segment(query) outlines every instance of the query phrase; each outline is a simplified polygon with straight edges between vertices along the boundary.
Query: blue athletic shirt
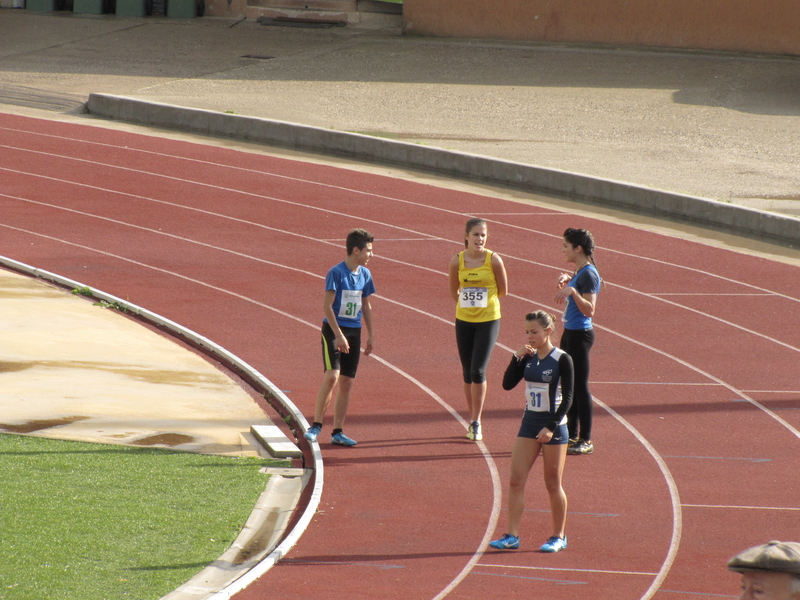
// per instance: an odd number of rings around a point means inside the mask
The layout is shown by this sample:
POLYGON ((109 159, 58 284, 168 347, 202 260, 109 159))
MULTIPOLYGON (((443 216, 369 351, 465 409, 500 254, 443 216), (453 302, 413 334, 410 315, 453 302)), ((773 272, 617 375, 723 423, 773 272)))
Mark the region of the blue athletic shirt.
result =
POLYGON ((514 355, 505 372, 502 385, 504 390, 511 390, 522 380, 526 381, 525 395, 526 405, 525 410, 550 417, 545 426, 552 431, 567 421, 566 415, 572 402, 574 382, 574 371, 571 357, 559 348, 555 347, 545 358, 540 360, 537 353, 519 359, 514 355))
MULTIPOLYGON (((578 271, 566 285, 576 288, 580 296, 587 293, 599 294, 601 280, 597 269, 591 264, 587 264, 578 271)), ((562 320, 564 324, 564 329, 577 330, 592 329, 592 319, 584 315, 578 308, 573 298, 570 296, 567 300, 562 320)))
MULTIPOLYGON (((348 268, 347 264, 343 261, 330 269, 326 277, 325 286, 325 291, 335 291, 336 295, 333 304, 333 311, 340 327, 361 328, 361 313, 362 299, 375 293, 375 288, 369 269, 360 265, 355 273, 348 268)), ((329 322, 324 317, 323 322, 329 322)))

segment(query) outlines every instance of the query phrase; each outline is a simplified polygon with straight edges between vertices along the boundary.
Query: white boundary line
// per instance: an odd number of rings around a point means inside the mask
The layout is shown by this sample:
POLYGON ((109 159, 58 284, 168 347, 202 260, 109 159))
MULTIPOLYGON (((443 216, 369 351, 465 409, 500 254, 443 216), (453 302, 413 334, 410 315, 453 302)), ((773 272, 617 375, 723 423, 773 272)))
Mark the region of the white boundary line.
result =
POLYGON ((693 504, 681 504, 685 507, 698 508, 731 509, 760 510, 783 511, 800 511, 800 507, 769 507, 749 506, 727 505, 715 505, 693 504))
POLYGON ((640 600, 649 600, 656 593, 672 567, 680 544, 682 532, 682 515, 679 491, 666 462, 650 443, 626 420, 610 407, 593 396, 593 400, 629 430, 645 447, 654 459, 663 475, 668 487, 673 511, 673 521, 672 536, 668 552, 657 575, 646 592, 642 595, 640 600))
MULTIPOLYGON (((162 326, 200 346, 248 375, 276 397, 301 425, 304 432, 309 424, 302 414, 283 392, 251 366, 223 348, 206 338, 155 313, 112 295, 91 288, 93 297, 123 306, 152 323, 162 326)), ((295 545, 315 514, 321 500, 323 481, 323 462, 318 443, 312 443, 315 471, 315 482, 309 502, 294 528, 272 552, 254 567, 225 588, 206 598, 206 600, 226 600, 244 589, 274 566, 295 545)), ((492 482, 493 498, 491 513, 483 538, 478 549, 468 563, 456 577, 436 598, 443 598, 464 579, 483 554, 483 549, 491 538, 497 523, 501 509, 502 490, 498 470, 493 458, 483 442, 477 443, 488 466, 492 482)), ((165 273, 230 294, 274 311, 310 327, 317 328, 314 324, 254 300, 191 278, 147 265, 130 259, 61 240, 57 240, 165 273)), ((17 271, 54 282, 73 289, 87 287, 82 283, 0 256, 0 263, 17 271)), ((462 424, 466 431, 467 423, 454 408, 445 402, 429 388, 412 376, 373 353, 373 358, 418 386, 442 406, 462 424)))
MULTIPOLYGON (((614 333, 616 332, 611 331, 611 333, 613 333, 630 341, 634 341, 634 342, 649 348, 654 351, 663 356, 667 356, 676 360, 682 364, 683 364, 695 370, 699 370, 685 362, 678 359, 667 354, 645 345, 640 342, 636 342, 630 338, 625 337, 627 336, 622 336, 619 334, 614 333)), ((624 420, 611 409, 597 400, 596 400, 599 404, 605 408, 609 413, 613 415, 621 422, 626 423, 624 420)), ((776 418, 791 430, 793 430, 798 437, 800 437, 800 434, 797 433, 797 431, 781 419, 777 418, 777 415, 772 415, 776 418)), ((752 399, 747 398, 747 400, 754 404, 766 412, 771 414, 771 411, 768 411, 768 410, 752 400, 752 399)), ((641 438, 636 430, 629 427, 634 434, 639 437, 638 438, 642 443, 646 443, 649 445, 643 438, 641 438)), ((711 377, 713 380, 717 381, 722 385, 724 385, 730 389, 734 389, 730 386, 719 380, 715 378, 711 377)), ((683 267, 679 265, 671 265, 670 263, 666 263, 663 261, 654 261, 657 262, 661 262, 668 265, 678 267, 685 268, 689 268, 687 267, 683 267)), ((777 343, 788 347, 794 349, 794 348, 776 340, 770 340, 776 342, 778 342, 777 343)), ((784 296, 781 294, 767 291, 770 295, 780 296, 784 296)), ((722 279, 726 279, 726 278, 716 275, 709 273, 709 274, 722 279)), ((732 281, 741 285, 749 285, 747 284, 741 284, 740 282, 736 282, 733 280, 729 280, 727 281, 732 281)), ((703 313, 699 313, 699 311, 693 311, 703 315, 706 316, 710 316, 703 313)), ((748 287, 752 287, 756 289, 762 289, 760 288, 756 288, 756 286, 750 286, 748 287)), ((667 303, 672 304, 676 306, 681 306, 670 302, 667 303)), ((675 541, 675 536, 673 534, 673 545, 675 541)), ((629 290, 634 292, 635 293, 639 293, 635 290, 629 290)), ((710 377, 711 376, 706 373, 704 373, 705 375, 710 377)), ((651 596, 646 596, 642 598, 645 599, 643 598, 648 598, 651 596)), ((661 573, 664 573, 664 569, 663 567, 661 573)), ((797 301, 797 299, 791 298, 790 299, 797 301)), ((671 560, 669 560, 669 555, 668 560, 670 563, 671 566, 671 560)), ((723 321, 726 323, 730 324, 729 322, 723 321)), ((675 524, 674 522, 674 526, 673 529, 674 531, 675 524)), ((653 259, 647 259, 650 260, 655 260, 653 259)), ((532 262, 530 261, 524 261, 527 262, 532 262)), ((654 586, 655 584, 657 582, 654 582, 654 586)), ((676 491, 677 494, 677 488, 675 491, 676 491)), ((242 193, 244 192, 240 192, 238 193, 242 193)), ((638 257, 636 258, 640 258, 642 257, 638 257)), ((683 307, 681 308, 685 308, 687 307, 683 307)), ((666 567, 666 563, 665 561, 665 565, 666 567)), ((652 590, 653 586, 651 586, 652 590)), ((666 467, 666 465, 663 466, 666 467)), ((436 238, 431 238, 434 239, 436 238)), ((620 253, 623 254, 625 253, 620 253)), ((691 310, 693 309, 688 309, 691 310)), ((609 331, 611 330, 606 330, 609 331)), ((766 338, 769 339, 771 338, 766 338)), ((307 422, 306 425, 307 427, 307 422)), ((674 480, 673 483, 674 485, 674 480)), ((668 567, 667 570, 668 572, 668 567)))
MULTIPOLYGON (((648 600, 657 589, 656 582, 660 585, 671 567, 679 542, 681 525, 680 504, 675 502, 677 489, 666 465, 655 450, 641 434, 611 408, 596 399, 594 400, 633 433, 635 438, 640 441, 656 460, 667 482, 673 504, 673 533, 669 551, 657 578, 648 590, 648 595, 643 596, 640 600, 648 600)), ((501 489, 496 467, 485 446, 481 441, 480 446, 490 467, 493 485, 493 504, 492 513, 480 547, 457 576, 432 600, 440 600, 449 594, 473 569, 483 554, 483 548, 493 532, 499 517, 502 491, 498 494, 497 490, 501 489)), ((111 257, 175 276, 188 281, 223 292, 271 310, 308 326, 315 327, 311 323, 255 300, 183 275, 152 266, 124 257, 71 242, 69 242, 41 234, 36 235, 95 252, 99 254, 111 257)), ((290 545, 284 548, 282 544, 257 566, 225 589, 213 596, 208 600, 221 600, 230 598, 229 590, 235 589, 234 593, 240 591, 276 564, 282 557, 297 541, 302 532, 299 532, 290 545)), ((430 390, 411 376, 380 358, 379 361, 418 384, 435 399, 458 416, 458 420, 466 427, 466 422, 457 413, 430 390)), ((305 520, 304 528, 308 526, 321 498, 321 484, 313 512, 307 509, 303 516, 305 520)), ((98 292, 97 297, 132 307, 136 306, 113 296, 107 295, 102 296, 98 292)), ((79 283, 53 275, 52 280, 58 282, 64 281, 76 287, 84 287, 79 283)), ((32 274, 45 278, 44 274, 52 275, 45 271, 28 267, 33 270, 32 274)), ((301 422, 306 430, 308 426, 307 421, 300 415, 301 422)), ((156 315, 160 322, 173 323, 156 315)), ((9 263, 20 265, 24 264, 8 259, 9 263)), ((4 225, 2 226, 21 231, 25 230, 4 225)), ((198 334, 197 339, 207 340, 198 334)), ((314 492, 318 491, 315 483, 314 492)), ((155 314, 139 309, 150 314, 155 314)))
MULTIPOLYGON (((342 186, 266 171, 167 154, 140 149, 124 147, 85 140, 77 140, 78 143, 113 147, 121 150, 137 152, 214 166, 226 169, 234 169, 266 176, 280 178, 352 193, 415 206, 421 208, 462 216, 465 213, 439 207, 435 207, 422 203, 342 186)), ((716 273, 652 258, 612 249, 599 247, 610 253, 652 262, 694 272, 754 289, 795 302, 800 302, 798 298, 725 277, 716 273)), ((75 160, 97 164, 101 164, 79 158, 13 146, 0 145, 0 147, 13 150, 24 151, 62 158, 68 160, 75 160)), ((491 222, 511 228, 520 229, 556 239, 561 239, 560 235, 534 230, 514 224, 493 220, 491 222)), ((101 163, 105 166, 156 176, 160 176, 179 180, 181 179, 161 174, 148 173, 113 164, 101 163)), ((10 128, 0 128, 32 135, 46 136, 75 142, 75 139, 10 128)), ((199 185, 209 185, 204 183, 190 182, 199 185)), ((540 266, 553 268, 549 264, 540 266)), ((428 183, 422 185, 437 187, 428 183)), ((653 234, 668 237, 661 234, 653 234)))
MULTIPOLYGON (((304 324, 311 325, 307 322, 257 301, 224 289, 218 288, 183 275, 147 265, 134 260, 41 234, 30 232, 26 232, 82 248, 176 276, 218 290, 264 307, 289 317, 304 324)), ((679 544, 681 527, 680 506, 676 505, 673 496, 673 533, 670 549, 657 578, 640 600, 649 600, 656 591, 671 567, 679 544)), ((597 399, 596 402, 627 427, 634 435, 653 455, 666 477, 671 494, 674 483, 665 464, 649 443, 617 413, 597 399)), ((672 359, 683 365, 736 392, 735 388, 713 376, 678 358, 614 331, 605 329, 609 332, 637 345, 644 347, 658 354, 672 359)), ((434 600, 439 600, 444 597, 458 585, 478 561, 482 551, 479 549, 462 571, 434 600)), ((785 421, 758 403, 742 394, 744 398, 783 424, 800 438, 800 433, 785 421)), ((21 231, 25 230, 4 225, 2 226, 21 231)), ((221 600, 226 596, 221 596, 212 600, 221 600)), ((273 566, 273 562, 264 572, 273 566)), ((500 501, 495 497, 495 503, 500 501)))
MULTIPOLYGON (((285 394, 268 379, 247 363, 217 344, 193 331, 159 315, 120 298, 95 289, 91 288, 93 297, 123 306, 145 320, 168 330, 173 334, 190 341, 246 375, 264 392, 268 392, 276 398, 304 431, 308 429, 308 422, 299 410, 285 394)), ((324 469, 321 452, 317 444, 310 444, 314 466, 314 484, 306 507, 294 527, 269 555, 235 581, 222 590, 206 598, 218 600, 229 598, 246 587, 280 561, 297 542, 310 523, 320 504, 324 480, 324 469)), ((12 270, 50 281, 72 289, 88 287, 81 283, 0 255, 0 263, 12 270)))
POLYGON ((657 576, 659 573, 647 572, 621 571, 615 570, 584 569, 559 567, 543 567, 523 565, 493 564, 480 563, 479 567, 528 570, 551 571, 560 571, 582 573, 616 574, 625 575, 657 576))
MULTIPOLYGON (((497 525, 501 511, 502 487, 498 470, 494 460, 484 443, 480 440, 477 444, 488 466, 492 482, 493 494, 492 508, 485 532, 477 550, 456 577, 442 590, 432 600, 441 600, 457 587, 476 565, 484 553, 484 548, 486 548, 497 525)), ((455 409, 443 400, 432 390, 408 374, 373 354, 372 356, 391 369, 405 377, 422 389, 445 409, 467 430, 468 424, 455 409)))
MULTIPOLYGON (((35 150, 21 149, 0 144, 0 148, 6 148, 97 165, 102 164, 109 167, 131 172, 219 190, 236 194, 264 199, 318 211, 344 216, 342 213, 294 201, 207 183, 194 181, 164 174, 146 173, 140 170, 112 164, 99 163, 80 158, 72 157, 35 150)), ((144 196, 34 173, 12 169, 0 166, 0 170, 106 192, 166 205, 245 223, 249 225, 273 230, 292 235, 292 233, 221 214, 144 196)), ((658 294, 649 294, 629 287, 607 282, 611 286, 683 309, 785 347, 790 350, 800 353, 800 348, 791 345, 761 333, 748 326, 742 326, 721 318, 667 299, 658 294)), ((799 302, 800 299, 711 273, 655 259, 647 260, 677 268, 686 269, 742 286, 758 290, 768 295, 799 302)), ((29 199, 7 195, 6 197, 76 213, 135 227, 131 224, 97 215, 29 199)), ((561 270, 560 268, 511 255, 504 254, 507 258, 553 270, 561 270)), ((505 226, 550 237, 560 237, 551 234, 499 221, 491 221, 505 226)), ((429 239, 453 243, 451 240, 411 230, 411 232, 429 239)), ((373 223, 396 229, 396 225, 368 219, 373 223)), ((384 196, 378 196, 384 199, 424 206, 419 204, 384 196)), ((612 251, 625 256, 641 259, 641 257, 618 251, 612 251)), ((327 185, 332 189, 345 189, 353 193, 364 193, 354 190, 327 185)), ((436 272, 435 270, 413 264, 415 268, 436 272)), ((388 258, 384 257, 386 261, 401 262, 388 258)), ((510 294, 510 296, 525 300, 524 298, 510 294)), ((448 213, 461 214, 447 210, 448 213)))

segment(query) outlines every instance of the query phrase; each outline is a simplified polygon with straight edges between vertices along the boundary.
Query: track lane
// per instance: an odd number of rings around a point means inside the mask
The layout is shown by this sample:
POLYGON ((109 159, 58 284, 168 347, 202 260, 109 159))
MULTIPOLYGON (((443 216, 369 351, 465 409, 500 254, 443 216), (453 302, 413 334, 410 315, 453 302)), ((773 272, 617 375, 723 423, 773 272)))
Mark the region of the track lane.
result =
MULTIPOLYGON (((455 214, 452 219, 448 219, 445 224, 438 224, 435 229, 432 227, 428 229, 428 232, 441 236, 443 231, 448 236, 452 236, 452 231, 459 231, 463 225, 463 216, 455 214)), ((512 241, 511 236, 506 236, 506 232, 504 229, 502 236, 497 233, 497 229, 493 229, 494 237, 501 245, 506 243, 510 246, 514 244, 521 244, 525 245, 525 238, 532 235, 535 237, 542 237, 546 239, 546 235, 539 233, 530 231, 521 233, 519 239, 515 237, 512 241)), ((408 295, 407 287, 408 288, 407 282, 404 286, 402 275, 403 270, 401 266, 389 269, 388 265, 382 265, 382 267, 386 266, 387 270, 391 270, 393 274, 392 274, 387 281, 392 281, 391 292, 390 296, 394 296, 395 292, 399 292, 401 290, 405 290, 408 295)), ((430 296, 437 287, 438 286, 442 285, 443 280, 441 275, 436 276, 432 275, 429 282, 427 276, 419 276, 415 279, 426 279, 424 286, 426 293, 416 297, 418 301, 421 298, 425 298, 425 302, 427 302, 427 296, 430 296)), ((524 310, 526 305, 530 305, 530 301, 525 299, 510 299, 504 306, 504 311, 507 315, 511 314, 515 314, 524 310)), ((511 328, 508 324, 511 320, 506 318, 506 323, 504 323, 503 341, 514 347, 518 346, 519 335, 513 331, 513 321, 511 328), (510 328, 511 332, 508 333, 510 328)), ((450 346, 449 339, 445 339, 440 345, 437 340, 426 340, 426 343, 429 343, 433 349, 437 350, 441 349, 443 353, 452 353, 452 349, 450 346)), ((435 250, 431 252, 431 260, 428 262, 429 268, 433 269, 437 268, 441 269, 441 256, 440 251, 435 250)), ((453 594, 457 594, 466 589, 474 589, 465 586, 467 585, 472 586, 474 577, 470 576, 464 586, 459 586, 453 594)), ((452 380, 445 385, 439 384, 443 392, 452 394, 452 392, 454 385, 452 380)), ((556 260, 560 257, 556 257, 551 261, 547 252, 543 252, 544 258, 540 258, 544 262, 550 261, 552 265, 557 265, 560 263, 556 260)), ((620 297, 609 303, 609 306, 617 306, 617 305, 628 301, 626 297, 620 297)), ((429 320, 422 319, 417 326, 424 330, 431 327, 429 320)), ((495 360, 492 362, 500 362, 499 367, 493 374, 496 382, 498 375, 502 370, 503 365, 504 367, 505 360, 499 361, 495 360)), ((449 307, 445 312, 441 312, 438 303, 434 313, 443 315, 443 318, 449 318, 449 307)), ((402 297, 401 303, 409 303, 414 299, 414 295, 409 295, 402 297)), ((506 412, 509 412, 508 420, 510 424, 517 419, 516 413, 512 418, 511 413, 517 411, 510 409, 506 412)), ((606 269, 611 268, 611 264, 606 262, 600 264, 605 276, 606 274, 606 269)), ((457 244, 449 243, 451 250, 445 250, 445 252, 450 253, 457 251, 457 244)), ((323 270, 329 266, 327 257, 326 259, 319 261, 318 264, 323 265, 323 270)), ((427 378, 429 375, 432 379, 436 379, 437 369, 432 369, 430 375, 425 374, 427 378)), ((649 306, 645 307, 646 311, 644 314, 656 313, 657 311, 649 306)), ((397 264, 402 265, 402 261, 400 258, 402 255, 402 249, 398 248, 398 252, 397 256, 399 261, 397 264)), ((498 402, 502 402, 503 395, 495 390, 495 394, 498 399, 498 402)), ((631 328, 633 325, 626 320, 621 320, 627 328, 631 328)), ((418 323, 412 319, 411 319, 404 319, 409 325, 418 323)), ((308 309, 310 313, 316 313, 318 309, 316 306, 308 309)), ((237 283, 237 287, 245 284, 247 279, 243 277, 242 281, 237 283)), ((538 297, 531 294, 531 297, 537 297, 546 298, 547 293, 542 292, 538 297)), ((417 368, 420 362, 425 362, 423 361, 414 361, 411 367, 417 368)), ((242 321, 239 325, 240 327, 247 322, 247 317, 243 317, 242 321)), ((388 231, 392 235, 386 237, 397 237, 396 231, 388 231)), ((572 219, 569 217, 560 216, 561 221, 572 219)), ((497 442, 501 442, 505 441, 506 437, 497 438, 497 442)), ((399 331, 393 331, 392 339, 394 339, 395 335, 399 335, 399 331)), ((497 202, 498 207, 499 206, 507 205, 503 202, 497 202)), ((214 199, 206 199, 200 199, 209 202, 213 202, 214 199)), ((489 580, 493 578, 490 576, 482 576, 489 580)), ((215 264, 213 264, 215 269, 222 268, 215 264)), ((198 269, 198 273, 204 273, 203 269, 198 269)), ((455 196, 457 194, 441 194, 445 196, 451 195, 455 196)), ((307 377, 307 367, 304 371, 306 379, 307 377)), ((384 292, 384 288, 379 288, 379 292, 384 292)), ((389 226, 392 224, 387 221, 385 226, 389 226)), ((419 194, 419 186, 417 186, 416 193, 419 194)), ((552 276, 547 276, 546 280, 552 279, 552 276)), ((580 476, 586 476, 587 474, 581 472, 580 476)), ((424 224, 425 219, 421 219, 420 223, 424 224)), ((571 553, 564 553, 564 557, 566 557, 571 553)), ((505 446, 506 448, 510 447, 510 442, 505 446)), ((603 343, 607 343, 610 341, 605 339, 603 343)), ((515 405, 517 404, 511 401, 510 405, 515 405)), ((396 311, 396 305, 391 309, 396 311)), ((604 318, 609 314, 604 312, 604 318)), ((787 388, 790 389, 797 389, 797 385, 793 388, 787 388)), ((377 424, 371 423, 372 428, 377 424)), ((600 343, 598 343, 598 352, 600 348, 600 343)), ((146 277, 140 277, 141 279, 146 280, 146 277)), ((541 269, 546 272, 549 269, 541 269)), ((370 226, 371 229, 375 229, 375 227, 370 226)), ((417 234, 420 232, 416 231, 413 233, 417 234)), ((438 242, 439 247, 443 245, 438 242)), ((187 260, 187 264, 192 262, 187 260)), ((554 267, 550 267, 551 272, 554 267)), ((266 362, 271 362, 272 358, 266 362)), ((597 367, 594 372, 598 372, 597 367)), ((569 469, 573 469, 572 464, 569 469)), ((314 387, 314 384, 308 387, 314 387)), ((622 465, 616 465, 618 468, 622 465)), ((507 254, 503 251, 504 256, 507 254)), ((510 437, 506 436, 509 441, 510 437)), ((351 177, 350 173, 347 177, 351 177)), ((405 213, 402 217, 406 217, 405 213)), ((551 219, 551 221, 555 221, 555 219, 551 219)), ((333 257, 336 253, 332 253, 333 257)), ((305 260, 309 260, 307 256, 305 260)), ((424 256, 422 260, 426 260, 424 256)), ((181 320, 179 316, 177 320, 181 320)), ((451 332, 447 332, 446 336, 451 332)), ((409 343, 413 344, 413 340, 409 343)), ((399 354, 401 355, 404 353, 400 352, 399 354)), ((443 369, 438 374, 440 375, 443 369)), ((590 226, 594 229, 596 227, 590 226)), ((165 281, 169 279, 168 276, 165 281)), ((398 359, 402 358, 400 355, 398 359)), ((503 555, 504 557, 510 555, 503 555)), ((374 187, 380 187, 379 185, 374 187)), ((413 185, 408 187, 414 187, 413 185)), ((194 193, 192 196, 196 196, 194 193)), ((499 223, 495 224, 499 226, 499 223)), ((92 261, 86 261, 90 263, 92 261)), ((577 466, 576 469, 580 469, 577 466)), ((468 595, 463 597, 469 597, 468 595)), ((150 305, 145 304, 149 307, 150 305)), ((552 243, 548 241, 547 243, 552 243)), ((317 264, 317 262, 313 263, 317 264)))
MULTIPOLYGON (((329 190, 330 189, 336 189, 343 192, 352 192, 356 194, 371 194, 371 192, 366 192, 362 190, 358 190, 348 187, 331 185, 328 181, 322 182, 306 178, 290 177, 282 174, 278 175, 273 171, 267 171, 263 169, 247 169, 248 174, 255 174, 260 175, 265 174, 274 177, 279 177, 298 182, 307 183, 315 183, 319 185, 321 189, 329 190)), ((233 165, 215 162, 204 161, 203 166, 209 165, 217 167, 222 167, 226 172, 242 168, 233 165)), ((418 208, 424 208, 436 210, 448 210, 443 208, 429 206, 429 203, 418 203, 412 203, 418 208)), ((395 196, 382 196, 380 199, 398 202, 408 203, 408 200, 398 198, 395 196)), ((673 266, 684 269, 693 269, 685 265, 687 256, 682 256, 683 261, 678 263, 673 263, 673 266)), ((655 244, 655 247, 661 249, 665 248, 669 249, 670 246, 662 241, 662 244, 655 244)), ((546 234, 542 232, 536 232, 540 235, 548 235, 555 240, 559 239, 558 234, 546 234)), ((170 155, 158 153, 159 158, 170 158, 170 155)), ((700 271, 702 273, 716 277, 722 277, 716 274, 700 271)), ((799 303, 800 301, 797 297, 785 296, 799 303)), ((617 249, 608 249, 613 253, 622 253, 617 249)), ((646 260, 653 260, 667 264, 671 264, 652 258, 646 260)), ((543 214, 536 211, 532 211, 527 214, 543 214)), ((462 215, 462 213, 455 211, 447 211, 455 214, 462 215)), ((511 227, 516 227, 512 224, 504 223, 504 225, 511 227)), ((552 216, 557 214, 564 216, 559 213, 547 213, 552 216)), ((639 257, 639 254, 629 254, 629 256, 634 256, 639 257)), ((341 172, 342 170, 333 170, 333 173, 341 172)), ((525 213, 513 213, 516 215, 525 215, 525 213)), ((651 238, 649 246, 654 246, 651 238)), ((115 165, 109 163, 108 167, 114 167, 115 165)), ((107 143, 103 146, 113 147, 107 143)), ((91 164, 95 162, 82 160, 91 164)), ((126 166, 125 169, 130 170, 130 166, 126 166)), ((736 265, 736 269, 740 269, 740 265, 736 265)), ((61 155, 65 158, 72 158, 68 156, 61 155)), ((403 185, 403 182, 401 182, 395 185, 403 185)), ((495 213, 502 216, 505 213, 495 213)), ((182 159, 185 160, 197 160, 195 159, 182 159)), ((331 173, 325 173, 325 175, 331 175, 331 173)), ((417 185, 415 187, 426 187, 417 185)), ((51 156, 58 156, 56 153, 51 156)), ((703 247, 699 245, 697 246, 702 249, 703 247)), ((136 151, 141 153, 141 150, 136 151)), ((337 201, 341 200, 337 198, 337 201)))

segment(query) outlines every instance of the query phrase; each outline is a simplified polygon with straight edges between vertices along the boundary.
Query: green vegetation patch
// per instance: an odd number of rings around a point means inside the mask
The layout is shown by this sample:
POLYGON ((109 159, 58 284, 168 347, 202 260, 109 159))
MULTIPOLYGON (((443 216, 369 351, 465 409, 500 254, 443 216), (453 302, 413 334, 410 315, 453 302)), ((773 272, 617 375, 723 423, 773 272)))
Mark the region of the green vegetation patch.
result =
POLYGON ((258 470, 268 464, 287 466, 287 462, 250 458, 213 456, 154 449, 63 441, 4 434, 0 435, 0 566, 0 599, 40 600, 47 597, 67 600, 158 599, 192 577, 222 554, 234 541, 266 485, 268 476, 258 470))

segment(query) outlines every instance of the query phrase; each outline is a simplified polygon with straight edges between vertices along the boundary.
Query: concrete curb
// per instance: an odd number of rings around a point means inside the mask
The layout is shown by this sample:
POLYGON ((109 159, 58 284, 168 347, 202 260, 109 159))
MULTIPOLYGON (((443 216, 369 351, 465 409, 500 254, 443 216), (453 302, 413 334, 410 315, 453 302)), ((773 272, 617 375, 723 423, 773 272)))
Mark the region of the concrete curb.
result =
MULTIPOLYGON (((123 308, 152 324, 162 327, 174 335, 184 339, 214 356, 234 370, 242 373, 259 392, 270 394, 280 405, 278 409, 291 417, 301 427, 301 436, 309 427, 307 420, 287 396, 275 385, 250 365, 210 340, 174 322, 148 310, 109 294, 90 288, 93 297, 123 308)), ((310 523, 320 503, 324 479, 322 456, 318 443, 309 444, 312 453, 313 463, 313 487, 303 511, 291 530, 277 546, 263 559, 222 589, 206 589, 203 598, 219 600, 230 598, 269 570, 294 546, 310 523)), ((0 255, 0 264, 12 270, 49 281, 70 289, 85 288, 84 284, 0 255)), ((245 544, 241 535, 235 544, 245 544)), ((192 595, 196 599, 202 596, 192 595)), ((263 497, 259 504, 264 504, 263 497)), ((246 531, 253 531, 252 526, 246 531)), ((224 561, 226 555, 219 559, 224 561)), ((260 511, 257 505, 255 512, 260 511)))
POLYGON ((534 192, 564 195, 590 203, 652 216, 691 223, 791 247, 800 247, 800 219, 784 215, 607 179, 426 146, 280 121, 184 107, 107 94, 90 94, 86 107, 90 113, 101 117, 133 123, 180 130, 215 136, 230 137, 269 145, 344 157, 370 163, 386 164, 430 171, 447 176, 534 192))
POLYGON ((267 468, 270 478, 264 491, 257 502, 246 523, 239 535, 228 550, 216 560, 179 587, 161 598, 161 600, 207 600, 217 594, 219 590, 226 589, 253 568, 257 568, 259 564, 285 533, 303 489, 312 475, 303 469, 274 469, 267 468))

